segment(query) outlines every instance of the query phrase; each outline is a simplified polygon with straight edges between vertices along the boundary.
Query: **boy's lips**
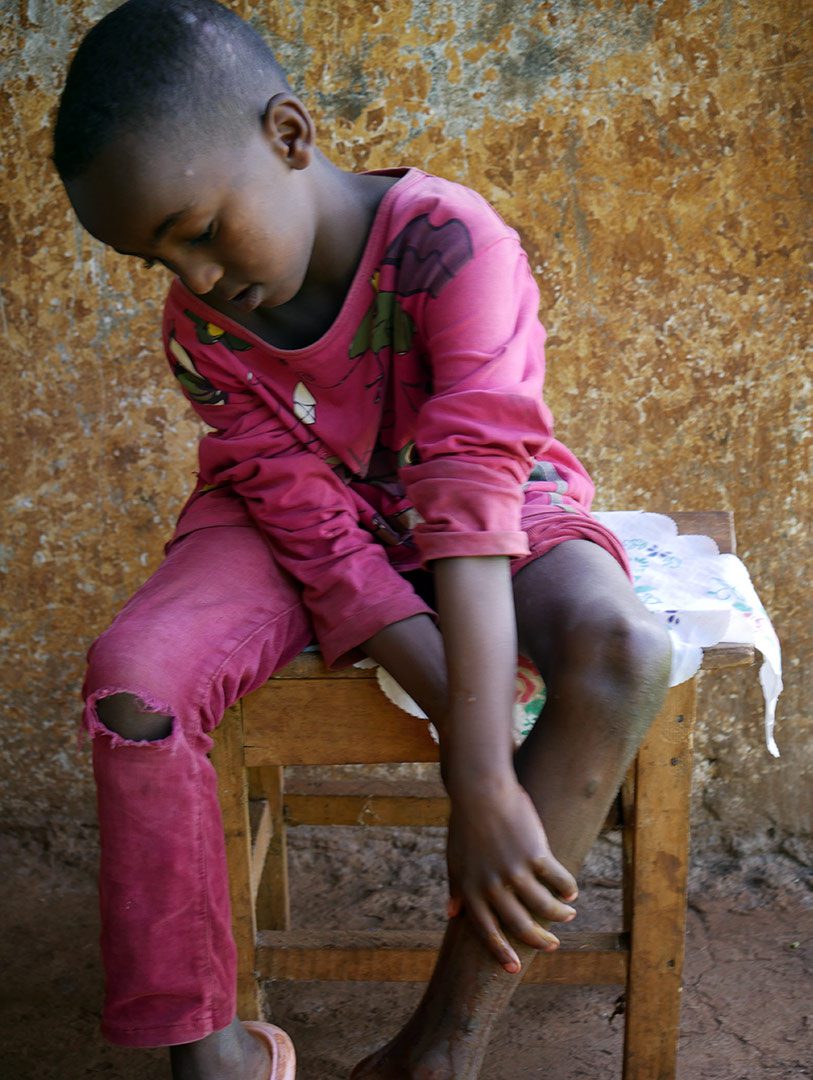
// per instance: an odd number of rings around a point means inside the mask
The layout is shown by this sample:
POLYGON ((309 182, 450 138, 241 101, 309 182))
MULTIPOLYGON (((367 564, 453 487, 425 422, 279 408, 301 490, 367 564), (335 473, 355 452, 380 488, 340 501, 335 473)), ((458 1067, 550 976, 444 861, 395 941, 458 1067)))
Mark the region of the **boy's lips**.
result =
POLYGON ((248 312, 254 310, 259 304, 262 298, 262 288, 257 282, 241 290, 230 299, 230 303, 242 311, 248 312))

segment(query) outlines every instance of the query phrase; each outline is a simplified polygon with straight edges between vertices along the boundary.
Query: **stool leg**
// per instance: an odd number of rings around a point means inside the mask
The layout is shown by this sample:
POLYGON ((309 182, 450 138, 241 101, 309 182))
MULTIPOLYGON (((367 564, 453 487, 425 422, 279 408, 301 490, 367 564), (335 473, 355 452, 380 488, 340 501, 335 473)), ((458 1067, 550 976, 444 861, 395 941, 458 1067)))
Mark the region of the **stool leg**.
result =
POLYGON ((623 914, 623 930, 628 933, 631 927, 633 891, 634 885, 633 875, 634 857, 634 817, 635 795, 635 772, 636 764, 634 760, 627 772, 620 791, 622 834, 622 892, 623 914))
POLYGON ((692 751, 696 682, 692 680, 671 689, 638 754, 635 767, 635 811, 633 828, 632 905, 630 960, 626 999, 626 1021, 623 1080, 675 1080, 686 913, 692 751))
POLYGON ((226 842, 226 849, 229 877, 233 932, 237 949, 237 1012, 241 1019, 262 1019, 258 986, 255 973, 256 922, 252 900, 251 875, 251 840, 248 799, 249 795, 248 776, 243 760, 243 730, 242 707, 239 702, 227 710, 216 732, 211 758, 218 775, 218 790, 226 842))
POLYGON ((267 803, 272 825, 272 833, 257 889, 256 916, 259 930, 290 930, 290 909, 286 829, 284 817, 284 783, 282 766, 263 766, 255 770, 259 791, 267 803))

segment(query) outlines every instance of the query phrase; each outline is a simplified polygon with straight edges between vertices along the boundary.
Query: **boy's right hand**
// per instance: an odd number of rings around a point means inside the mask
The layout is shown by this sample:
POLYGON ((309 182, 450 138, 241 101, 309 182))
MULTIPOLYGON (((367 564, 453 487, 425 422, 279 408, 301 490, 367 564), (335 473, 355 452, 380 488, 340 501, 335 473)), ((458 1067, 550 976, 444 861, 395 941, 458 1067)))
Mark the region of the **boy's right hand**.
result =
POLYGON ((559 946, 559 941, 540 921, 570 922, 576 915, 575 909, 562 901, 574 900, 578 892, 575 878, 553 856, 536 809, 525 791, 515 779, 456 790, 450 785, 452 806, 447 846, 450 895, 449 911, 450 917, 465 908, 473 927, 503 968, 510 973, 519 973, 522 965, 506 934, 536 949, 551 951, 559 946))

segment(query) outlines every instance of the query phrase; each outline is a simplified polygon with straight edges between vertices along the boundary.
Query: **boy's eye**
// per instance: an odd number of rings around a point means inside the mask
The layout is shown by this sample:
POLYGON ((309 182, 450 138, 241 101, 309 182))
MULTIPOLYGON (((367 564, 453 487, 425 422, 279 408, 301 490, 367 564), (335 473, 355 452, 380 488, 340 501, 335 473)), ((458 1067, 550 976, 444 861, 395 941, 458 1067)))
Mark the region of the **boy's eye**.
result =
POLYGON ((190 240, 189 243, 194 246, 204 244, 210 242, 214 236, 214 222, 211 222, 207 227, 205 231, 198 236, 190 240))
POLYGON ((156 260, 152 259, 142 259, 142 263, 146 269, 151 269, 156 265, 156 260))

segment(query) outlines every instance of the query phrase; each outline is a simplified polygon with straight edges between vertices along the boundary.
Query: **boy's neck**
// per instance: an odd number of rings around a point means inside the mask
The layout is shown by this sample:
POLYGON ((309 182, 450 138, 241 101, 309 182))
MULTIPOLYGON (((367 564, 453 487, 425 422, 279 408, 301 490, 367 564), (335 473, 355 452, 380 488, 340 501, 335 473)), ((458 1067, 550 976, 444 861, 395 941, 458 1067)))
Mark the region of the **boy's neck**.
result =
POLYGON ((331 289, 343 297, 347 290, 367 241, 374 216, 384 194, 398 178, 343 171, 317 151, 312 168, 317 218, 317 227, 312 259, 304 285, 317 283, 331 289))

